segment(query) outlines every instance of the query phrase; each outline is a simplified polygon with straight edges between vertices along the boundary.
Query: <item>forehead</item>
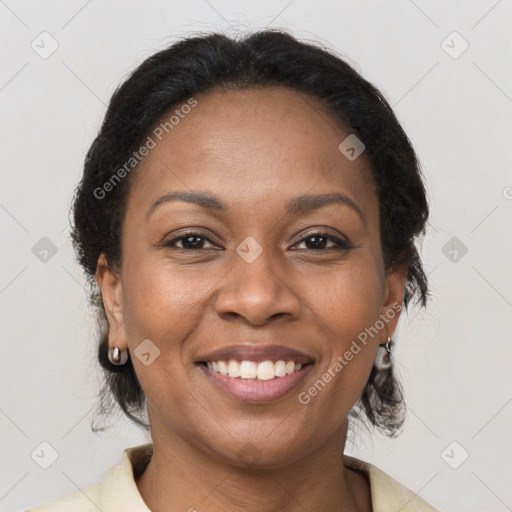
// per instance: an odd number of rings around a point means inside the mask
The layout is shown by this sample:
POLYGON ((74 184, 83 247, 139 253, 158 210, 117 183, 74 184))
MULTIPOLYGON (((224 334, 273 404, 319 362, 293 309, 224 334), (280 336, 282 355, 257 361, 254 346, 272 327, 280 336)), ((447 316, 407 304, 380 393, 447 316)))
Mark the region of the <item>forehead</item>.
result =
MULTIPOLYGON (((339 144, 351 133, 350 128, 341 126, 319 100, 282 87, 261 89, 217 91, 195 96, 197 105, 187 113, 173 119, 174 124, 158 138, 151 134, 156 144, 133 174, 129 202, 137 210, 147 210, 161 195, 177 190, 208 189, 225 198, 225 202, 234 209, 264 204, 286 203, 290 196, 307 193, 343 192, 361 204, 362 209, 376 210, 377 206, 367 161, 364 155, 353 161, 348 160, 338 149, 339 144)), ((163 123, 178 109, 179 105, 161 119, 163 123)))

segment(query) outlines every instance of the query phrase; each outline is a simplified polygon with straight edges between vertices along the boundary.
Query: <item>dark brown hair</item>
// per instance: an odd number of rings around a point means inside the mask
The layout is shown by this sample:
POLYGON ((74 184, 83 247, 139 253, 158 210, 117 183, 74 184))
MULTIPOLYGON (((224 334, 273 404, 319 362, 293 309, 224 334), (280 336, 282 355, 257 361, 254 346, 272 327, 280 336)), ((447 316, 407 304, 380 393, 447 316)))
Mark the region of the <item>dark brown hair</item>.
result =
MULTIPOLYGON (((418 236, 424 234, 429 211, 419 163, 411 144, 387 101, 377 89, 340 57, 312 43, 301 42, 281 30, 265 30, 237 38, 214 34, 186 38, 149 57, 120 85, 111 98, 101 129, 86 155, 83 176, 76 190, 72 213, 72 239, 78 259, 85 271, 91 286, 92 302, 98 307, 100 327, 98 351, 99 361, 104 370, 105 380, 99 399, 99 413, 107 415, 117 403, 128 417, 138 424, 150 428, 144 418, 146 402, 130 358, 124 366, 113 366, 108 360, 108 328, 103 303, 96 284, 95 275, 99 254, 104 253, 110 266, 114 268, 121 263, 121 228, 131 175, 113 182, 113 178, 138 149, 160 120, 173 108, 198 94, 221 88, 247 89, 257 87, 282 86, 305 94, 322 102, 341 126, 350 128, 364 144, 379 202, 381 245, 385 268, 388 272, 403 262, 408 264, 407 286, 403 301, 406 309, 413 296, 422 307, 426 305, 428 293, 427 281, 415 243, 418 236), (106 182, 114 183, 107 193, 101 192, 106 182)), ((365 417, 370 423, 389 436, 396 435, 403 423, 405 408, 401 388, 392 369, 380 370, 374 366, 364 390, 352 413, 355 418, 365 417)))

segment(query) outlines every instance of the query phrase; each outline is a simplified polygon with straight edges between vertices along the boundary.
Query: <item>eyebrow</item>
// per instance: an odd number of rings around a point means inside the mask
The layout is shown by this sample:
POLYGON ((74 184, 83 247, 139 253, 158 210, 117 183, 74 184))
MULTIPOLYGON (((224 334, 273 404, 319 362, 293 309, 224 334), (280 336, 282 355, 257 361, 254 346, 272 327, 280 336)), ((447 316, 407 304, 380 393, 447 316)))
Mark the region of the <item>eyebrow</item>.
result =
MULTIPOLYGON (((294 215, 302 215, 332 204, 340 204, 348 207, 355 211, 361 219, 366 227, 366 218, 361 208, 350 198, 344 194, 337 192, 332 193, 316 194, 306 194, 297 196, 290 199, 286 206, 286 213, 294 215)), ((216 196, 207 192, 195 191, 183 191, 179 192, 174 192, 163 195, 154 202, 146 215, 146 220, 159 207, 166 203, 174 201, 181 201, 197 205, 208 211, 222 212, 226 212, 230 209, 216 196)))

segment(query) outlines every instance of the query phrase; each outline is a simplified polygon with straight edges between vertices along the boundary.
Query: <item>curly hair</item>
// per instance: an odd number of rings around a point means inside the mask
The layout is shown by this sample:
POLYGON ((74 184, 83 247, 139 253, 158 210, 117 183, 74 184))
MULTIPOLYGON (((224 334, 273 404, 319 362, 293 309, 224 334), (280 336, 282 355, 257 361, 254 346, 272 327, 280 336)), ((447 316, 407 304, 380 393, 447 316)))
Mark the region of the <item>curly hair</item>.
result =
MULTIPOLYGON (((194 95, 218 89, 245 89, 281 86, 307 95, 320 101, 341 127, 349 127, 364 144, 379 202, 381 247, 386 271, 391 271, 401 264, 407 265, 407 283, 403 299, 406 310, 413 299, 424 308, 428 298, 428 285, 416 245, 417 238, 425 233, 429 210, 419 162, 410 142, 387 101, 376 88, 340 57, 315 43, 302 42, 282 30, 264 30, 237 37, 215 34, 199 35, 182 39, 146 59, 125 79, 112 96, 102 125, 85 158, 83 176, 75 192, 72 209, 72 239, 76 254, 91 287, 91 302, 98 309, 99 329, 98 359, 104 371, 104 382, 99 397, 99 410, 105 415, 118 405, 131 420, 149 430, 149 425, 144 419, 146 400, 130 358, 124 366, 113 366, 108 359, 108 325, 102 300, 95 278, 98 258, 102 252, 113 269, 121 264, 121 230, 131 175, 115 183, 107 194, 98 192, 133 155, 165 114, 194 95)), ((403 424, 405 411, 402 389, 392 368, 382 370, 374 366, 361 396, 350 415, 364 419, 388 436, 395 436, 403 424)))

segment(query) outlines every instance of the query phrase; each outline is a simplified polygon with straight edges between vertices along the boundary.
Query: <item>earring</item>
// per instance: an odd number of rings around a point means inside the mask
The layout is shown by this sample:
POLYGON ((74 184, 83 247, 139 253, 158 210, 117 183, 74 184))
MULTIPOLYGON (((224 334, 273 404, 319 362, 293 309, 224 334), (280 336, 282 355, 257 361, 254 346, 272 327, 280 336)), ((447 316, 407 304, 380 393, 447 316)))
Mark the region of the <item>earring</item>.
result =
POLYGON ((115 347, 110 347, 108 353, 108 357, 110 362, 114 365, 118 366, 123 365, 127 362, 128 358, 128 350, 123 350, 122 352, 119 348, 115 347))
POLYGON ((391 347, 393 342, 388 334, 387 343, 379 345, 375 361, 375 365, 377 369, 381 370, 385 370, 389 369, 392 365, 390 354, 391 354, 391 347))

